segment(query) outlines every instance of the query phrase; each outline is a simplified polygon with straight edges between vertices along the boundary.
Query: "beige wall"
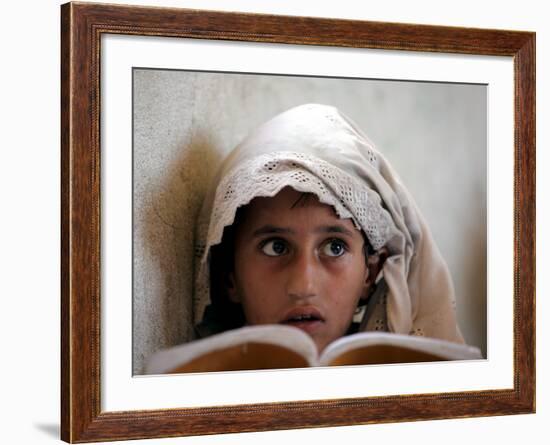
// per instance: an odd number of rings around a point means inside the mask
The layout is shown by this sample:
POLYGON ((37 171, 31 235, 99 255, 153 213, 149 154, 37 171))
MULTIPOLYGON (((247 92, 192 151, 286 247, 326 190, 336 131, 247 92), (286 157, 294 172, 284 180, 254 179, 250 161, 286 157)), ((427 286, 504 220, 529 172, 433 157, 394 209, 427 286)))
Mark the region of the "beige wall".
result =
POLYGON ((191 298, 192 292, 193 227, 206 185, 222 159, 250 130, 281 111, 302 103, 313 102, 334 105, 354 120, 393 164, 419 205, 450 268, 455 284, 459 322, 467 342, 486 350, 486 86, 471 85, 251 75, 150 70, 134 70, 134 134, 133 331, 134 373, 141 373, 144 362, 153 351, 188 340, 192 326, 191 298))

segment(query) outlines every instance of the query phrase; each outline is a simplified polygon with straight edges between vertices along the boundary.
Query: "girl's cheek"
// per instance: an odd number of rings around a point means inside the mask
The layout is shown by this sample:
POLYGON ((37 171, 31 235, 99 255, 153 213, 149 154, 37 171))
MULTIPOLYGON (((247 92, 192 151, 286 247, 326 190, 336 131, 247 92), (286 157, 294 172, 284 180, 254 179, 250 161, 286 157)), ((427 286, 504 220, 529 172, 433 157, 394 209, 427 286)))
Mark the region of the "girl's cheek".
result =
POLYGON ((351 261, 351 258, 342 256, 337 258, 330 258, 324 261, 324 268, 331 273, 339 275, 344 274, 350 272, 353 266, 353 261, 351 261))

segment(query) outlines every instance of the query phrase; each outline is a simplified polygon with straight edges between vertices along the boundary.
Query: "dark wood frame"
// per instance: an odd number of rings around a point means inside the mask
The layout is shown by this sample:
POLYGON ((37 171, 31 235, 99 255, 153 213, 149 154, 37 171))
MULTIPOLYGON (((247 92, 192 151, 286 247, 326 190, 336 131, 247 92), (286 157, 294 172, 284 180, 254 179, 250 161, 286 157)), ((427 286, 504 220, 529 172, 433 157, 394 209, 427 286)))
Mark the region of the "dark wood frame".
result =
POLYGON ((61 6, 61 330, 61 439, 70 442, 83 442, 345 425, 416 420, 528 413, 535 412, 535 33, 313 18, 81 3, 69 3, 61 6), (328 400, 144 411, 102 412, 100 408, 100 142, 100 36, 105 33, 332 46, 509 56, 514 59, 515 85, 514 260, 514 389, 328 400))

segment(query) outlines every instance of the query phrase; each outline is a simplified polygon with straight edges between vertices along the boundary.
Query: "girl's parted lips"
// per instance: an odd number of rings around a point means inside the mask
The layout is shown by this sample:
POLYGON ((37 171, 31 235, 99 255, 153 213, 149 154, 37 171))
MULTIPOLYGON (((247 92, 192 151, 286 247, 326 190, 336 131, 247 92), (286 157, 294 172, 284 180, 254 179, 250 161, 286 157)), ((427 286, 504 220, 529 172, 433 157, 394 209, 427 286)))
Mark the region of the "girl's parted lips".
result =
POLYGON ((312 306, 305 306, 301 307, 296 307, 287 312, 280 323, 287 324, 315 322, 324 322, 325 320, 322 314, 316 307, 312 306))

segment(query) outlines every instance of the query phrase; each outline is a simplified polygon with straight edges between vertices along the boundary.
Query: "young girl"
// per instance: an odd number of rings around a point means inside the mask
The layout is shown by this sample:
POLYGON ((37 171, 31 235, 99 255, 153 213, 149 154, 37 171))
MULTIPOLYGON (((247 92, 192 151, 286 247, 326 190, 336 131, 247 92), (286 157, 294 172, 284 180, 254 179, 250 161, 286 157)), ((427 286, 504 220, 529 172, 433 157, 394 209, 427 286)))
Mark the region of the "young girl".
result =
POLYGON ((287 324, 303 330, 312 337, 320 351, 337 338, 350 333, 376 330, 431 337, 463 343, 463 339, 456 322, 452 281, 446 265, 418 208, 390 165, 355 124, 333 107, 309 104, 290 109, 262 125, 233 150, 223 164, 204 203, 197 230, 197 297, 195 310, 203 319, 196 327, 197 337, 201 338, 245 325, 266 324, 287 324))

